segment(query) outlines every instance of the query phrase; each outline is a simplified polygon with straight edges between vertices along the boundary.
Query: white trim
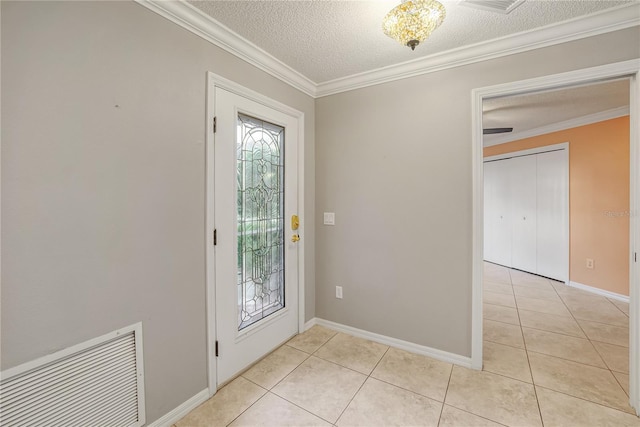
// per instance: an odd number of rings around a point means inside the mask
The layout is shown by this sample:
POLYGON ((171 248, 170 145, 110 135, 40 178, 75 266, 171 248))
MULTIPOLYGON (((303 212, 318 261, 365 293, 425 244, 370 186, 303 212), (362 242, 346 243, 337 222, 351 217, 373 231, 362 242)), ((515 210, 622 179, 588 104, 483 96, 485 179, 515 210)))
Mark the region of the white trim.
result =
POLYGON ((567 286, 571 287, 585 291, 608 298, 613 299, 624 302, 629 303, 630 300, 628 296, 627 296, 609 291, 572 281, 569 281, 567 286))
POLYGON ((207 75, 206 136, 206 218, 206 289, 207 311, 207 354, 208 376, 208 389, 211 396, 217 391, 217 382, 216 361, 213 347, 216 340, 215 305, 215 280, 214 247, 211 241, 215 224, 214 219, 215 208, 213 191, 214 187, 214 149, 213 118, 215 111, 215 88, 218 87, 296 118, 298 123, 298 215, 300 219, 299 233, 301 237, 298 246, 298 332, 302 332, 305 327, 305 279, 304 275, 305 247, 304 174, 304 148, 305 144, 304 131, 305 114, 302 112, 214 73, 208 71, 207 75))
POLYGON ((177 1, 149 0, 134 0, 139 4, 157 13, 167 19, 228 52, 310 96, 315 96, 316 86, 311 80, 248 40, 239 35, 218 21, 183 0, 177 1))
POLYGON ((628 106, 608 110, 576 118, 539 127, 523 131, 506 134, 494 139, 490 142, 484 143, 484 147, 493 146, 532 137, 551 133, 582 126, 630 115, 628 106))
POLYGON ((636 414, 640 416, 640 271, 636 257, 640 249, 640 224, 638 220, 638 215, 640 207, 640 153, 640 86, 638 79, 640 73, 637 69, 630 81, 630 209, 633 214, 629 218, 630 234, 630 249, 629 253, 630 281, 629 285, 630 299, 629 313, 630 317, 630 370, 630 388, 629 392, 631 406, 635 408, 636 414))
POLYGON ((207 359, 208 391, 210 397, 217 392, 217 373, 215 357, 216 326, 215 305, 215 250, 212 241, 215 225, 215 198, 213 193, 215 188, 215 157, 213 127, 215 111, 215 86, 210 83, 212 77, 209 73, 207 77, 206 116, 205 120, 206 124, 205 171, 206 176, 205 191, 206 202, 205 215, 205 258, 206 304, 207 334, 207 359))
POLYGON ((423 355, 442 361, 469 368, 471 365, 471 359, 467 357, 410 342, 371 332, 334 322, 319 318, 315 318, 315 324, 326 327, 333 330, 369 340, 418 354, 423 355))
POLYGON ((209 389, 204 389, 174 409, 147 426, 150 427, 169 427, 180 420, 190 412, 209 398, 209 389))
POLYGON ((309 329, 317 324, 317 318, 312 318, 312 319, 305 323, 302 329, 300 330, 302 331, 300 332, 309 330, 309 329))
POLYGON ((298 332, 302 331, 305 326, 305 302, 306 295, 305 288, 306 284, 305 279, 305 260, 306 236, 305 232, 306 228, 305 201, 305 134, 304 136, 305 129, 304 125, 305 119, 304 113, 297 111, 298 117, 298 190, 297 198, 298 202, 299 229, 298 233, 301 238, 298 242, 298 281, 299 285, 298 292, 298 305, 299 309, 298 324, 298 332))
POLYGON ((614 8, 566 21, 458 48, 413 60, 317 84, 316 97, 320 97, 429 73, 533 50, 640 25, 640 9, 636 3, 614 8))
MULTIPOLYGON (((484 99, 563 87, 609 79, 631 77, 630 92, 630 189, 630 206, 633 213, 637 212, 640 201, 640 187, 637 183, 640 163, 639 136, 640 119, 638 108, 640 93, 638 78, 640 71, 640 59, 632 60, 521 81, 481 88, 473 89, 471 93, 472 121, 472 191, 472 288, 472 366, 478 369, 482 366, 482 297, 483 263, 483 184, 482 103, 484 99)), ((638 223, 637 215, 631 215, 630 220, 630 345, 630 381, 629 385, 630 405, 640 414, 640 285, 638 263, 633 261, 633 253, 639 251, 637 246, 640 241, 640 227, 638 223)))
POLYGON ((483 306, 484 248, 484 178, 483 172, 484 164, 482 139, 483 131, 482 119, 483 97, 478 95, 474 90, 471 97, 472 125, 472 209, 472 308, 471 316, 472 320, 471 331, 472 335, 471 368, 481 370, 483 366, 483 306))
POLYGON ((515 9, 526 0, 516 0, 514 1, 504 9, 498 4, 487 2, 478 2, 480 1, 471 2, 471 0, 458 0, 456 4, 474 9, 503 14, 507 15, 515 9))
POLYGON ((483 158, 484 162, 497 160, 520 156, 543 153, 545 152, 561 150, 569 150, 569 142, 564 142, 562 143, 555 144, 544 146, 536 147, 529 149, 509 152, 483 158))
POLYGON ((314 82, 251 42, 242 37, 210 16, 184 1, 134 0, 139 4, 273 76, 312 97, 321 97, 365 87, 497 58, 576 40, 640 25, 640 10, 635 3, 629 4, 546 26, 454 49, 414 60, 336 79, 319 83, 314 82))

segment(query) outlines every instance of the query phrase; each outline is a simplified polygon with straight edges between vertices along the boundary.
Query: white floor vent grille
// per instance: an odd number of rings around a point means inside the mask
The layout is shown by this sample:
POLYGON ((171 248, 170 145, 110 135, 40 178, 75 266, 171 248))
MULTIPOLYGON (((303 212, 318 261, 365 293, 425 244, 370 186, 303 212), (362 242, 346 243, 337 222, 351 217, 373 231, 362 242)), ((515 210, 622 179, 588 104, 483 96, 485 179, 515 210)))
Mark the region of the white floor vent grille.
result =
POLYGON ((138 427, 144 425, 144 385, 142 357, 142 324, 139 323, 5 371, 0 374, 0 425, 4 427, 25 426, 103 427, 130 426, 138 427))

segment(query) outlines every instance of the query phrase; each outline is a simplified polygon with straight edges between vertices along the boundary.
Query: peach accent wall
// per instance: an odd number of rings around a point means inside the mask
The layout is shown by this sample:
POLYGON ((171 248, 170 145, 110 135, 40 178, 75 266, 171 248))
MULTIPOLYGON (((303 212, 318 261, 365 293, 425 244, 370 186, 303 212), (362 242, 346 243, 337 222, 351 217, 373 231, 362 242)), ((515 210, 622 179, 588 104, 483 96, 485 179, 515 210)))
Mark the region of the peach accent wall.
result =
POLYGON ((623 295, 629 296, 629 193, 630 175, 629 116, 614 119, 484 148, 484 157, 565 142, 569 143, 570 241, 570 280, 582 284, 623 295), (594 259, 594 269, 586 269, 586 258, 594 259))

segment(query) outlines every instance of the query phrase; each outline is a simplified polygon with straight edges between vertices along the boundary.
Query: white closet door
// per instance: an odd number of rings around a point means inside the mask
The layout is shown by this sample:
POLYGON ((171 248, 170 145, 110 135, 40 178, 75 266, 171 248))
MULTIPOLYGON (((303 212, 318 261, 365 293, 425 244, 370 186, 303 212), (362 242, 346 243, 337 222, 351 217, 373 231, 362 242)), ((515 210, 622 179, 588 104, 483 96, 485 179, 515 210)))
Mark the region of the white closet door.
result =
POLYGON ((512 220, 511 203, 510 199, 511 195, 511 185, 509 177, 512 170, 511 162, 507 161, 495 161, 497 169, 497 176, 495 188, 496 208, 496 230, 495 235, 496 255, 497 263, 508 267, 512 267, 512 220))
POLYGON ((512 267, 529 272, 536 273, 537 265, 536 259, 537 255, 536 211, 537 207, 537 178, 536 155, 530 155, 510 159, 511 174, 512 230, 512 267))
POLYGON ((484 163, 485 209, 485 245, 485 260, 507 266, 511 266, 511 228, 510 205, 510 183, 509 176, 511 168, 508 161, 503 160, 484 163))
POLYGON ((567 150, 561 150, 537 154, 537 273, 541 275, 562 281, 567 280, 566 276, 568 271, 568 254, 566 238, 567 225, 565 220, 568 216, 567 150))

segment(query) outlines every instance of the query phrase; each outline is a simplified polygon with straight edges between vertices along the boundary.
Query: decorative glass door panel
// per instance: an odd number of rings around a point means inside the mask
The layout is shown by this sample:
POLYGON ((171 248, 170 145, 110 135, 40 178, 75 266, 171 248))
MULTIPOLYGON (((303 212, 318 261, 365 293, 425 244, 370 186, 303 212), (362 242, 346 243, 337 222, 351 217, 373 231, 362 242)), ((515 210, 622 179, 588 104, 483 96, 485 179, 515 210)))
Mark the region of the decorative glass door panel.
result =
POLYGON ((274 124, 239 113, 237 120, 237 244, 238 331, 285 307, 284 242, 284 128, 274 124))

